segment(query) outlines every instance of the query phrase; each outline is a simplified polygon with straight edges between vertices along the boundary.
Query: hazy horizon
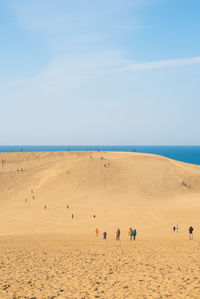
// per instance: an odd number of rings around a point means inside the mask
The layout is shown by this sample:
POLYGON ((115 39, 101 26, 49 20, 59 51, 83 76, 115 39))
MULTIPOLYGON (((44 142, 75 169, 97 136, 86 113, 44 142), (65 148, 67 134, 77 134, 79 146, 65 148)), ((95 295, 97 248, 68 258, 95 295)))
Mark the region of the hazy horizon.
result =
POLYGON ((82 147, 97 146, 102 146, 100 147, 107 146, 109 147, 114 146, 124 147, 127 146, 139 146, 146 147, 150 146, 155 147, 200 147, 200 144, 184 144, 180 145, 176 144, 139 144, 69 144, 65 143, 67 144, 0 144, 0 147, 6 147, 17 146, 17 147, 21 146, 25 146, 29 147, 34 146, 32 147, 38 146, 42 146, 46 147, 51 146, 55 147, 58 146, 69 146, 78 147, 78 146, 82 147))

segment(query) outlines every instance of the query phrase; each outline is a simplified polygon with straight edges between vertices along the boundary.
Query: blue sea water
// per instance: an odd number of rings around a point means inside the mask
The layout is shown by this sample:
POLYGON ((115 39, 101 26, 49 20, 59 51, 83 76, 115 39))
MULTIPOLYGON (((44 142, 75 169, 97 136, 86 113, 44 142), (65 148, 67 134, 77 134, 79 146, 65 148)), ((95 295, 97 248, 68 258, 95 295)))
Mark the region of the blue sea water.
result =
POLYGON ((130 152, 137 151, 135 152, 155 154, 171 158, 172 159, 188 163, 195 164, 200 164, 200 146, 136 146, 132 145, 124 146, 100 146, 96 145, 86 146, 72 146, 67 145, 65 146, 0 146, 0 152, 18 152, 22 151, 27 152, 55 151, 98 151, 96 150, 103 151, 130 152))

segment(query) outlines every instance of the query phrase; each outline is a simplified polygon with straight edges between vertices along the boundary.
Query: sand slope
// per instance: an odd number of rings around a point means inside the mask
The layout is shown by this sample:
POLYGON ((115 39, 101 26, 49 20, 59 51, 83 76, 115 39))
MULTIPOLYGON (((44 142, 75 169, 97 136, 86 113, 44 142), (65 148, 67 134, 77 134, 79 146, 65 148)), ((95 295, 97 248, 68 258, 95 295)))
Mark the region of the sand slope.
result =
POLYGON ((186 241, 137 241, 136 243, 125 241, 117 243, 113 241, 109 240, 105 242, 102 240, 76 240, 72 238, 53 238, 50 236, 43 238, 32 239, 22 238, 12 239, 4 238, 0 240, 4 242, 0 247, 0 258, 1 262, 0 271, 1 276, 0 285, 0 298, 67 298, 71 299, 90 298, 102 298, 106 299, 115 298, 142 298, 199 298, 200 290, 200 271, 198 262, 200 245, 197 241, 192 242, 186 241))
POLYGON ((83 153, 73 152, 55 153, 18 153, 0 154, 0 298, 68 298, 72 299, 89 298, 200 298, 200 268, 198 264, 200 244, 200 167, 175 161, 162 157, 151 155, 132 153, 83 153), (138 230, 137 241, 129 241, 128 230, 130 226, 138 230), (194 226, 194 241, 188 241, 188 225, 194 226), (121 230, 121 238, 119 242, 115 242, 115 231, 119 226, 121 230), (172 230, 173 224, 179 224, 179 232, 175 234, 172 230), (108 240, 102 240, 102 233, 105 229, 108 233, 108 240), (95 237, 95 227, 99 227, 100 235, 95 237), (187 185, 181 186, 182 180, 187 185), (73 212, 75 219, 70 218, 73 212))
POLYGON ((199 225, 200 199, 200 167, 175 161, 162 157, 151 155, 132 153, 101 153, 69 152, 61 153, 53 152, 51 153, 9 153, 0 155, 0 161, 7 161, 0 164, 0 234, 23 234, 57 232, 69 234, 76 233, 91 234, 96 226, 111 233, 119 226, 123 230, 127 230, 131 226, 136 226, 142 235, 155 235, 161 232, 163 236, 169 232, 171 225, 178 223, 184 228, 190 224, 199 225), (181 186, 181 181, 185 182, 188 186, 181 186), (72 221, 71 216, 72 212, 76 218, 72 221), (104 160, 99 159, 102 155, 104 160), (97 215, 95 220, 93 214, 97 215), (47 209, 43 209, 46 204, 47 209), (70 208, 66 209, 68 204, 70 208))

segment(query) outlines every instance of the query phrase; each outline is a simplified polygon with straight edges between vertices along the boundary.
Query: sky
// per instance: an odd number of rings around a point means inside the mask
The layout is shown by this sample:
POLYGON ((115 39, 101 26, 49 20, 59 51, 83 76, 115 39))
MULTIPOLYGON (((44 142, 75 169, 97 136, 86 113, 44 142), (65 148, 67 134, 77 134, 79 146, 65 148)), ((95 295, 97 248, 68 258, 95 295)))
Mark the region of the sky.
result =
POLYGON ((200 37, 200 0, 174 0, 31 0, 0 0, 0 145, 200 145, 200 37))

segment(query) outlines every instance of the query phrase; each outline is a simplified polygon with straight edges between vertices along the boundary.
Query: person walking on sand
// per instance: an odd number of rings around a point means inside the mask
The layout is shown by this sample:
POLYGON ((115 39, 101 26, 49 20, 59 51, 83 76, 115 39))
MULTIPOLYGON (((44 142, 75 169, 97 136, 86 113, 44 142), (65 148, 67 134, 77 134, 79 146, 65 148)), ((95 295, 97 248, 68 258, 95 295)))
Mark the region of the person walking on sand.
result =
POLYGON ((137 239, 136 238, 137 232, 135 228, 133 231, 133 240, 137 239))
POLYGON ((99 231, 97 227, 95 231, 97 238, 98 236, 99 231))
POLYGON ((72 214, 72 219, 74 219, 74 214, 72 214))
POLYGON ((194 230, 192 226, 190 226, 189 229, 189 240, 193 240, 193 230, 194 230))
POLYGON ((120 239, 120 229, 118 228, 116 232, 116 241, 119 241, 120 239))
POLYGON ((176 228, 177 227, 173 226, 173 230, 175 233, 176 228))
POLYGON ((130 233, 128 233, 130 237, 130 241, 132 241, 133 237, 133 231, 131 227, 130 226, 129 232, 130 233))
POLYGON ((103 239, 106 240, 107 236, 107 232, 104 231, 103 234, 103 239))

